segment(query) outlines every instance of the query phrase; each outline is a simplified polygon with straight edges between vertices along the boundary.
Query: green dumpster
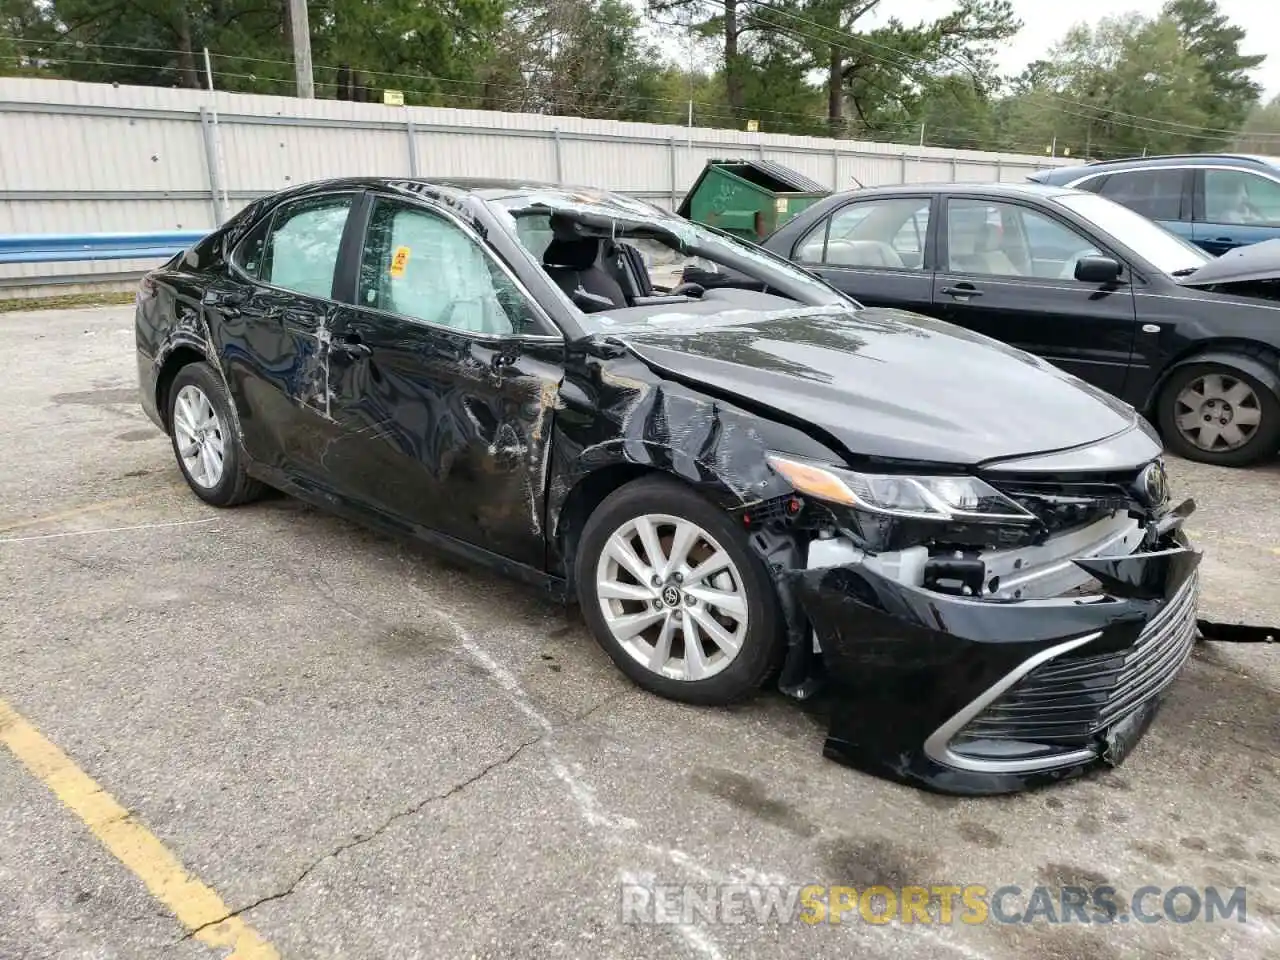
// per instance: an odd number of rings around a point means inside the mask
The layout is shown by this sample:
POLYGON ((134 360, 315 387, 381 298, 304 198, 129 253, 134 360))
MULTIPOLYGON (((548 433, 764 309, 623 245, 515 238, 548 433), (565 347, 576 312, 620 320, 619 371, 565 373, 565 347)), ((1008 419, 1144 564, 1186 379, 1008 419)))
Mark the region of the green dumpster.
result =
POLYGON ((709 160, 677 211, 682 217, 721 229, 752 242, 760 241, 809 206, 831 193, 827 187, 786 167, 765 160, 709 160))

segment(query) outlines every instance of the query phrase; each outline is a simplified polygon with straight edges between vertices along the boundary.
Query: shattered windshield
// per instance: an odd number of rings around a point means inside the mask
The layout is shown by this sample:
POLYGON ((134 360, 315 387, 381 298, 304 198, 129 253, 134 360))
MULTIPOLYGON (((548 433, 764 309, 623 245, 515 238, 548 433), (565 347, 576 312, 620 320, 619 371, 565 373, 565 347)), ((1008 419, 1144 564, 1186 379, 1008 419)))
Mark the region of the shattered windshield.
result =
POLYGON ((759 294, 760 309, 776 309, 780 302, 803 307, 835 305, 847 309, 855 303, 817 277, 764 250, 720 232, 673 215, 647 203, 617 195, 547 190, 490 201, 505 216, 516 237, 589 321, 594 313, 601 328, 638 319, 630 314, 697 304, 706 299, 705 308, 729 295, 744 309, 750 309, 752 293, 759 294))

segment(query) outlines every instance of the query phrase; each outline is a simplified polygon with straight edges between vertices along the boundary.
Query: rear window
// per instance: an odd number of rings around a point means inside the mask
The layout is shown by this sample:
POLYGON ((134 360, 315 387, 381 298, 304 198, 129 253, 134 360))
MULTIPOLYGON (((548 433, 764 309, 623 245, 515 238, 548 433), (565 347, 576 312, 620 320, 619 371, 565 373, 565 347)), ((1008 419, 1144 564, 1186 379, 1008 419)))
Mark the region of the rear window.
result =
POLYGON ((1148 169, 1148 170, 1120 172, 1107 177, 1099 192, 1104 196, 1133 210, 1151 219, 1175 221, 1180 219, 1183 193, 1184 171, 1179 169, 1148 169))

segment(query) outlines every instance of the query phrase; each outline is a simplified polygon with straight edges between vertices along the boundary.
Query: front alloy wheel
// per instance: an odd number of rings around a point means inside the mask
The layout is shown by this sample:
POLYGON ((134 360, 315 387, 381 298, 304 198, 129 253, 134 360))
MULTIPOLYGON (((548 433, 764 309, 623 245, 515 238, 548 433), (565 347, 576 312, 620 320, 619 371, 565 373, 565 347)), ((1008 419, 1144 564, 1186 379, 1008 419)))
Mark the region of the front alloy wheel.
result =
POLYGON ((666 514, 648 514, 629 520, 610 536, 596 566, 596 591, 601 613, 615 641, 640 664, 656 674, 678 680, 699 681, 724 670, 740 652, 750 621, 741 575, 730 557, 711 535, 692 521, 666 514))
POLYGON ((1186 439, 1200 449, 1211 453, 1233 451, 1245 446, 1260 426, 1262 413, 1258 396, 1248 383, 1224 373, 1208 373, 1193 380, 1185 386, 1176 399, 1178 430, 1186 439))
POLYGON ((746 534, 733 518, 685 485, 666 477, 656 475, 635 480, 614 492, 595 509, 584 526, 576 558, 575 575, 582 612, 594 636, 619 668, 640 686, 669 698, 699 704, 727 704, 755 692, 780 662, 783 642, 776 589, 762 561, 749 546, 746 534))
POLYGON ((1265 386, 1240 370, 1214 363, 1195 363, 1174 371, 1162 392, 1158 413, 1162 433, 1169 448, 1187 459, 1225 466, 1246 466, 1274 453, 1280 440, 1280 400, 1265 386))

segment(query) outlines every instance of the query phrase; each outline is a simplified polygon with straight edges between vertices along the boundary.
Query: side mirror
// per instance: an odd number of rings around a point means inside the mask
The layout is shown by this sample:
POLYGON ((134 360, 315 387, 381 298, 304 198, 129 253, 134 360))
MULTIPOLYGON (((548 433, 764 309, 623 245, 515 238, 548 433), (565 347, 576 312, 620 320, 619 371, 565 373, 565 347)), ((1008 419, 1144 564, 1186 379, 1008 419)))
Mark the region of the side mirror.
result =
POLYGON ((1075 266, 1074 275, 1075 279, 1082 282, 1100 284, 1118 283, 1122 273, 1122 265, 1117 261, 1108 257, 1098 256, 1087 256, 1079 259, 1075 266))

